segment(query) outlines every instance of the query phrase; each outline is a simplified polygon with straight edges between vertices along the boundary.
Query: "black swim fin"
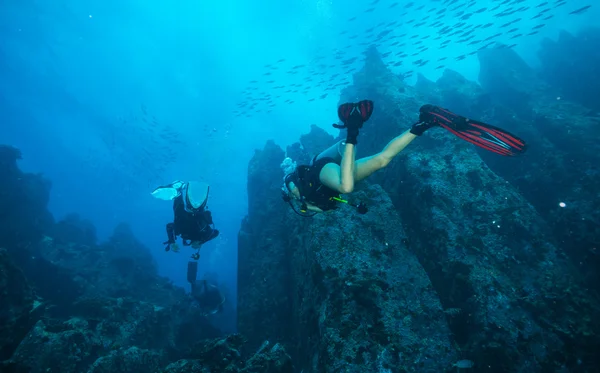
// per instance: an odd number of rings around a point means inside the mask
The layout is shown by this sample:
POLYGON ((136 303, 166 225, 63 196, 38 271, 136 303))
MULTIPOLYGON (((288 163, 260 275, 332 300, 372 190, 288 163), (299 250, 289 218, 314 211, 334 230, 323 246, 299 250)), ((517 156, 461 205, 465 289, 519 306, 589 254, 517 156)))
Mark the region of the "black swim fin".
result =
POLYGON ((440 126, 462 139, 489 151, 505 156, 514 156, 522 154, 527 150, 527 145, 525 141, 505 130, 485 123, 460 116, 440 107, 431 105, 424 105, 421 109, 420 121, 432 123, 440 126))

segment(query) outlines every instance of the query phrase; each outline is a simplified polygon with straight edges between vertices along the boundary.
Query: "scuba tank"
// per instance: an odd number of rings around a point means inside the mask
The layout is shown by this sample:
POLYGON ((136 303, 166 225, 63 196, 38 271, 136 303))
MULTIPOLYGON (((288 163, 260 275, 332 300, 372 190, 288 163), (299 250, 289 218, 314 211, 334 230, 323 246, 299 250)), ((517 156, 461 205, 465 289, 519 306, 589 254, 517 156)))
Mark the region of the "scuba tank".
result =
POLYGON ((192 261, 188 262, 187 276, 187 280, 190 284, 194 284, 196 282, 198 269, 198 262, 196 261, 192 261))

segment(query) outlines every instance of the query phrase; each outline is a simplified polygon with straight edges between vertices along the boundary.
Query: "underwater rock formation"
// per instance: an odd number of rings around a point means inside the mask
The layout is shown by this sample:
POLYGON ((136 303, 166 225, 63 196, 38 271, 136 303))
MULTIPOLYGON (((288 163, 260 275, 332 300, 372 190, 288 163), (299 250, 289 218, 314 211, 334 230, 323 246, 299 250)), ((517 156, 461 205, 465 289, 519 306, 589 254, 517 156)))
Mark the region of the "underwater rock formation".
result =
POLYGON ((595 111, 596 116, 600 115, 600 97, 597 92, 600 85, 600 75, 597 70, 600 65, 600 53, 598 53, 598 45, 600 45, 600 28, 589 28, 580 31, 575 36, 562 29, 556 41, 547 38, 542 41, 538 56, 541 62, 541 75, 543 79, 555 87, 565 99, 577 102, 595 111))
POLYGON ((0 231, 0 372, 37 373, 57 372, 72 373, 193 371, 177 369, 184 360, 199 372, 213 372, 215 350, 230 352, 221 354, 217 363, 233 372, 293 373, 290 357, 280 345, 240 355, 237 351, 243 343, 242 337, 223 337, 223 333, 214 327, 183 289, 175 287, 165 278, 158 276, 152 254, 134 236, 126 224, 118 225, 108 241, 97 244, 94 225, 73 214, 55 224, 47 208, 49 183, 37 175, 22 173, 15 164, 21 153, 13 147, 0 146, 0 172, 4 188, 0 191, 1 223, 15 231, 0 231), (19 199, 19 209, 12 208, 13 199, 19 199))
MULTIPOLYGON (((287 345, 297 368, 315 372, 339 371, 360 372, 390 369, 394 371, 442 371, 458 358, 452 345, 444 311, 416 257, 407 250, 407 241, 399 219, 390 200, 381 188, 374 186, 354 195, 371 206, 368 215, 358 215, 351 207, 305 220, 290 210, 282 211, 285 206, 279 197, 282 179, 276 172, 269 172, 273 177, 265 180, 265 169, 277 169, 284 153, 270 142, 263 150, 256 153, 249 169, 249 185, 251 189, 270 190, 271 194, 260 204, 261 210, 250 213, 240 233, 239 260, 238 318, 240 331, 248 336, 254 346, 268 335, 287 345), (251 221, 264 222, 253 227, 264 234, 247 231, 251 221), (277 214, 283 218, 271 219, 277 214)), ((317 154, 319 147, 331 145, 333 139, 314 126, 310 134, 302 136, 302 147, 291 146, 289 150, 303 149, 304 160, 317 154)), ((252 196, 251 205, 259 201, 252 196)))
POLYGON ((49 227, 54 223, 51 215, 46 208, 49 198, 51 183, 40 175, 22 173, 17 166, 17 160, 21 159, 21 154, 19 150, 13 147, 5 145, 0 145, 0 182, 2 186, 0 190, 0 245, 8 250, 25 248, 38 241, 49 227))
MULTIPOLYGON (((574 174, 559 154, 569 146, 543 133, 561 128, 559 123, 540 125, 534 121, 538 113, 559 110, 582 130, 593 131, 582 119, 576 105, 560 102, 544 91, 549 85, 533 78, 532 72, 510 49, 502 49, 484 56, 486 83, 481 87, 448 70, 437 83, 421 79, 417 87, 410 87, 389 71, 371 49, 363 70, 354 75, 354 85, 342 91, 341 103, 369 97, 375 101, 375 111, 359 136, 358 157, 376 154, 394 137, 407 130, 418 117, 418 107, 429 101, 492 122, 512 131, 541 136, 534 143, 539 146, 530 158, 498 160, 438 128, 417 139, 385 169, 372 175, 368 182, 380 184, 349 196, 386 205, 387 194, 395 206, 369 211, 365 217, 339 211, 303 220, 288 211, 284 218, 288 225, 282 228, 273 205, 277 198, 279 151, 274 160, 253 160, 272 170, 272 185, 262 184, 274 193, 262 205, 269 211, 264 220, 248 217, 246 223, 254 226, 253 237, 260 237, 261 227, 268 227, 272 247, 279 247, 278 257, 256 245, 253 262, 239 262, 240 270, 257 276, 244 286, 260 288, 259 279, 266 283, 293 273, 293 282, 280 285, 273 297, 294 295, 293 315, 285 315, 263 306, 261 295, 243 302, 255 311, 239 317, 240 329, 269 319, 294 325, 296 340, 283 335, 280 340, 291 351, 297 365, 306 372, 336 371, 346 358, 346 369, 406 371, 451 371, 451 358, 470 359, 490 372, 538 372, 593 368, 599 364, 594 351, 600 343, 600 324, 595 316, 600 306, 574 262, 550 213, 541 215, 512 183, 524 177, 523 185, 542 187, 546 181, 542 158, 547 153, 556 179, 594 169, 589 160, 574 174), (412 366, 407 362, 419 361, 418 348, 397 343, 401 336, 434 339, 440 344, 432 346, 440 365, 412 366), (401 257, 400 263, 418 263, 411 272, 425 274, 433 286, 416 297, 405 296, 414 287, 404 271, 394 268, 393 254, 401 257), (419 318, 407 335, 402 327, 407 314, 411 316, 416 302, 424 302, 430 312, 424 315, 436 327, 422 328, 419 318), (379 367, 377 363, 393 349, 398 354, 379 367), (397 323, 393 333, 378 321, 383 319, 397 323), (441 304, 445 318, 441 320, 434 304, 441 304), (394 249, 381 252, 381 242, 385 242, 394 249), (494 172, 492 168, 506 172, 507 179, 494 172), (406 229, 392 233, 390 225, 406 229), (373 267, 382 268, 379 273, 368 272, 373 267), (530 172, 524 171, 537 163, 538 168, 530 172), (507 94, 520 98, 516 100, 503 97, 507 94), (370 349, 360 344, 367 339, 370 349)), ((288 147, 288 153, 305 161, 315 155, 308 134, 301 144, 288 147)), ((597 181, 588 181, 582 200, 594 201, 592 188, 597 181)), ((575 156, 596 159, 598 151, 592 146, 575 156)), ((585 212, 594 220, 596 207, 592 202, 585 212)), ((240 246, 240 255, 248 255, 249 246, 240 246)), ((587 232, 587 240, 599 235, 592 230, 587 232)), ((264 337, 258 328, 252 338, 264 337)), ((249 183, 258 176, 249 171, 249 183)))
MULTIPOLYGON (((378 186, 372 186, 360 192, 355 192, 351 198, 367 203, 370 212, 359 216, 353 207, 345 206, 332 213, 315 216, 312 221, 296 221, 287 246, 293 248, 291 260, 295 281, 291 291, 294 295, 293 320, 299 342, 295 355, 299 359, 294 361, 314 372, 375 372, 379 371, 406 372, 442 372, 459 358, 452 342, 444 311, 425 272, 414 254, 408 250, 408 240, 402 228, 401 221, 386 193, 378 186)), ((295 217, 288 215, 289 221, 295 217)))
POLYGON ((96 230, 92 223, 88 219, 83 219, 77 214, 73 213, 68 215, 54 226, 51 233, 53 240, 59 243, 70 243, 90 247, 97 244, 96 230))
POLYGON ((35 295, 23 273, 19 268, 15 266, 5 249, 0 248, 0 361, 10 358, 14 350, 32 326, 32 321, 38 317, 36 309, 42 304, 36 299, 35 295))
MULTIPOLYGON (((490 112, 490 119, 495 123, 529 132, 530 148, 523 163, 516 163, 511 172, 506 161, 501 168, 491 165, 497 171, 504 170, 503 175, 509 181, 522 188, 525 195, 551 225, 565 252, 585 275, 589 284, 595 288, 600 279, 600 257, 594 251, 600 238, 600 206, 590 201, 598 201, 597 192, 600 188, 600 144, 597 140, 600 136, 600 114, 562 97, 560 92, 541 79, 537 71, 531 68, 511 49, 480 51, 481 75, 483 87, 491 96, 494 104, 502 104, 490 112), (512 96, 526 95, 529 99, 518 102, 507 98, 503 91, 511 91, 512 96), (565 203, 566 208, 559 207, 560 202, 565 203), (505 87, 498 92, 498 86, 505 87)), ((572 70, 584 72, 590 67, 586 63, 576 64, 582 70, 574 69, 570 62, 557 66, 552 75, 557 76, 570 76, 572 70)), ((574 85, 578 81, 585 81, 586 87, 596 87, 594 78, 583 75, 572 79, 574 85)), ((583 54, 590 52, 586 49, 583 54)))
POLYGON ((287 340, 292 336, 288 317, 292 310, 288 284, 291 280, 291 274, 286 268, 289 251, 282 245, 281 234, 289 230, 289 223, 280 217, 284 215, 286 205, 282 204, 280 187, 282 180, 279 167, 284 157, 283 150, 270 141, 263 150, 256 152, 248 168, 248 194, 249 198, 248 215, 244 220, 238 236, 238 320, 245 320, 238 323, 238 331, 249 339, 247 349, 256 350, 265 339, 278 341, 287 340), (265 170, 276 170, 280 172, 265 172, 265 170))

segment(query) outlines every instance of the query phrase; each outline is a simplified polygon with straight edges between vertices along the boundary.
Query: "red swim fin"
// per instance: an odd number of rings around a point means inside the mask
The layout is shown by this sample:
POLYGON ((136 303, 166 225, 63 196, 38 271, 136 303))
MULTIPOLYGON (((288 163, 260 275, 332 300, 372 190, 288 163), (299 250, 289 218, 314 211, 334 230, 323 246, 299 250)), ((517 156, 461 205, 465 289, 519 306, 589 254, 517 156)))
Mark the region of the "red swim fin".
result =
POLYGON ((362 118, 363 122, 366 122, 370 117, 373 111, 374 106, 372 101, 368 100, 362 100, 356 104, 356 108, 357 107, 362 118))
POLYGON ((355 105, 354 103, 347 103, 340 105, 338 108, 338 116, 340 120, 344 123, 346 123, 350 117, 350 114, 353 112, 355 105))
POLYGON ((458 137, 475 145, 492 152, 505 156, 514 156, 522 154, 527 150, 527 146, 526 142, 517 136, 505 130, 482 122, 465 118, 442 108, 429 105, 424 112, 428 119, 444 128, 458 137))
POLYGON ((522 154, 527 150, 527 145, 524 140, 504 130, 494 126, 477 121, 471 120, 467 120, 459 126, 454 126, 441 123, 442 127, 464 140, 489 151, 505 156, 514 156, 522 154))
POLYGON ((346 123, 354 113, 358 113, 361 118, 363 123, 367 121, 370 117, 373 111, 374 106, 372 101, 368 100, 363 100, 357 103, 347 103, 343 104, 338 107, 338 116, 343 123, 346 123))

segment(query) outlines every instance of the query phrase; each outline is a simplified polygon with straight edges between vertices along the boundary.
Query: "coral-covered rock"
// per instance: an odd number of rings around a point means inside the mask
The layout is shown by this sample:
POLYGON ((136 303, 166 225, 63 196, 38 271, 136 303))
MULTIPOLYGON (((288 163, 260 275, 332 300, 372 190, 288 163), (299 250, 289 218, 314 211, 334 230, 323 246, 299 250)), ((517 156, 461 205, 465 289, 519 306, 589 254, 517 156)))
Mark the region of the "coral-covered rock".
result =
POLYGON ((247 349, 254 352, 265 339, 279 341, 291 338, 291 326, 289 319, 292 309, 288 283, 291 281, 291 274, 282 263, 286 263, 290 253, 283 245, 281 234, 289 230, 289 222, 278 217, 283 216, 287 205, 282 202, 281 197, 282 174, 279 167, 284 157, 284 151, 272 142, 268 142, 263 150, 256 152, 248 167, 248 193, 249 199, 248 216, 243 222, 238 237, 238 298, 237 302, 238 316, 238 331, 248 337, 247 349))
POLYGON ((75 319, 64 322, 49 322, 39 321, 22 342, 10 360, 32 373, 57 372, 74 373, 85 372, 89 366, 95 361, 99 352, 106 348, 84 320, 75 319))
POLYGON ((2 186, 0 190, 0 245, 10 251, 22 250, 37 242, 43 234, 53 223, 53 218, 46 208, 49 198, 51 183, 39 175, 23 173, 18 169, 17 160, 22 158, 19 150, 11 146, 0 145, 0 182, 2 186))
POLYGON ((170 364, 164 369, 162 373, 211 373, 210 369, 202 365, 199 361, 193 360, 182 359, 170 364))
POLYGON ((119 349, 111 352, 107 355, 99 358, 88 368, 87 373, 100 373, 123 372, 160 372, 161 368, 166 360, 164 354, 158 351, 142 349, 134 346, 127 349, 119 349))
POLYGON ((72 243, 90 247, 96 244, 97 239, 96 234, 96 230, 92 223, 89 220, 83 219, 77 214, 73 213, 68 215, 62 220, 57 223, 53 228, 51 234, 54 240, 60 243, 72 243))
POLYGON ((163 371, 163 373, 208 373, 212 372, 251 373, 293 373, 294 369, 289 356, 280 344, 276 344, 271 347, 269 341, 265 341, 262 345, 259 350, 252 354, 249 358, 244 360, 240 352, 244 339, 239 335, 234 334, 222 339, 217 339, 200 343, 193 351, 193 358, 183 359, 168 365, 163 371))
MULTIPOLYGON (((600 208, 590 201, 598 201, 597 192, 600 188, 600 144, 597 140, 600 136, 600 109, 592 110, 570 100, 578 100, 583 104, 594 105, 576 95, 561 96, 562 85, 551 78, 552 86, 542 80, 539 73, 530 67, 511 49, 491 49, 480 52, 481 73, 480 77, 483 87, 495 103, 503 104, 491 111, 490 120, 494 123, 528 134, 529 149, 524 162, 495 162, 491 166, 509 181, 522 188, 523 194, 544 216, 551 224, 564 250, 586 275, 589 285, 594 287, 600 280, 600 273, 597 269, 600 264, 600 257, 593 252, 598 245, 597 223, 600 219, 600 208), (569 209, 558 207, 562 201, 569 209)), ((552 42, 545 41, 546 48, 557 48, 565 54, 550 71, 541 76, 570 77, 568 84, 574 87, 582 87, 582 92, 595 86, 594 75, 589 72, 597 65, 588 61, 580 61, 590 50, 590 42, 597 39, 600 33, 589 30, 583 33, 573 45, 586 44, 574 57, 564 52, 570 36, 563 33, 559 39, 561 46, 551 46, 552 42)), ((553 63, 548 55, 543 65, 546 70, 553 63)), ((594 49, 589 56, 598 55, 594 49)))
MULTIPOLYGON (((580 276, 557 245, 548 225, 516 190, 488 169, 470 145, 441 130, 433 130, 417 140, 387 168, 373 177, 390 195, 410 233, 411 248, 427 272, 444 307, 453 311, 450 326, 462 351, 470 351, 476 363, 512 371, 543 371, 569 358, 560 346, 577 344, 584 354, 591 354, 590 331, 596 335, 599 326, 591 316, 599 305, 588 297, 580 276), (522 354, 523 348, 535 348, 536 354, 522 354), (575 310, 587 315, 578 319, 575 310), (554 340, 552 344, 543 341, 554 340)), ((383 108, 418 106, 404 102, 418 99, 405 90, 405 99, 398 101, 397 95, 382 96, 383 108)), ((540 102, 534 83, 520 85, 532 98, 528 104, 540 102)), ((506 64, 512 63, 522 79, 530 70, 511 56, 506 64)), ((375 118, 368 124, 384 131, 391 124, 375 118)), ((517 77, 501 73, 502 82, 511 88, 517 77)), ((373 140, 361 141, 372 153, 379 151, 373 140)), ((356 85, 347 92, 363 92, 362 87, 356 85)), ((385 143, 383 137, 375 135, 380 144, 385 143)), ((381 88, 382 92, 395 90, 381 88)), ((468 86, 463 80, 461 85, 468 86)))
POLYGON ((359 216, 352 207, 341 208, 333 213, 317 215, 309 222, 296 220, 287 246, 292 248, 291 269, 295 273, 293 288, 289 291, 294 294, 294 323, 298 340, 297 363, 314 372, 355 372, 398 371, 409 372, 442 371, 451 365, 458 356, 452 343, 444 311, 426 273, 413 253, 408 250, 408 240, 403 230, 401 221, 386 193, 377 185, 351 196, 353 200, 367 202, 370 212, 359 216))
POLYGON ((39 315, 37 309, 41 304, 36 298, 23 272, 15 266, 5 249, 0 248, 0 361, 10 358, 10 357, 19 344, 21 340, 27 333, 39 315))

